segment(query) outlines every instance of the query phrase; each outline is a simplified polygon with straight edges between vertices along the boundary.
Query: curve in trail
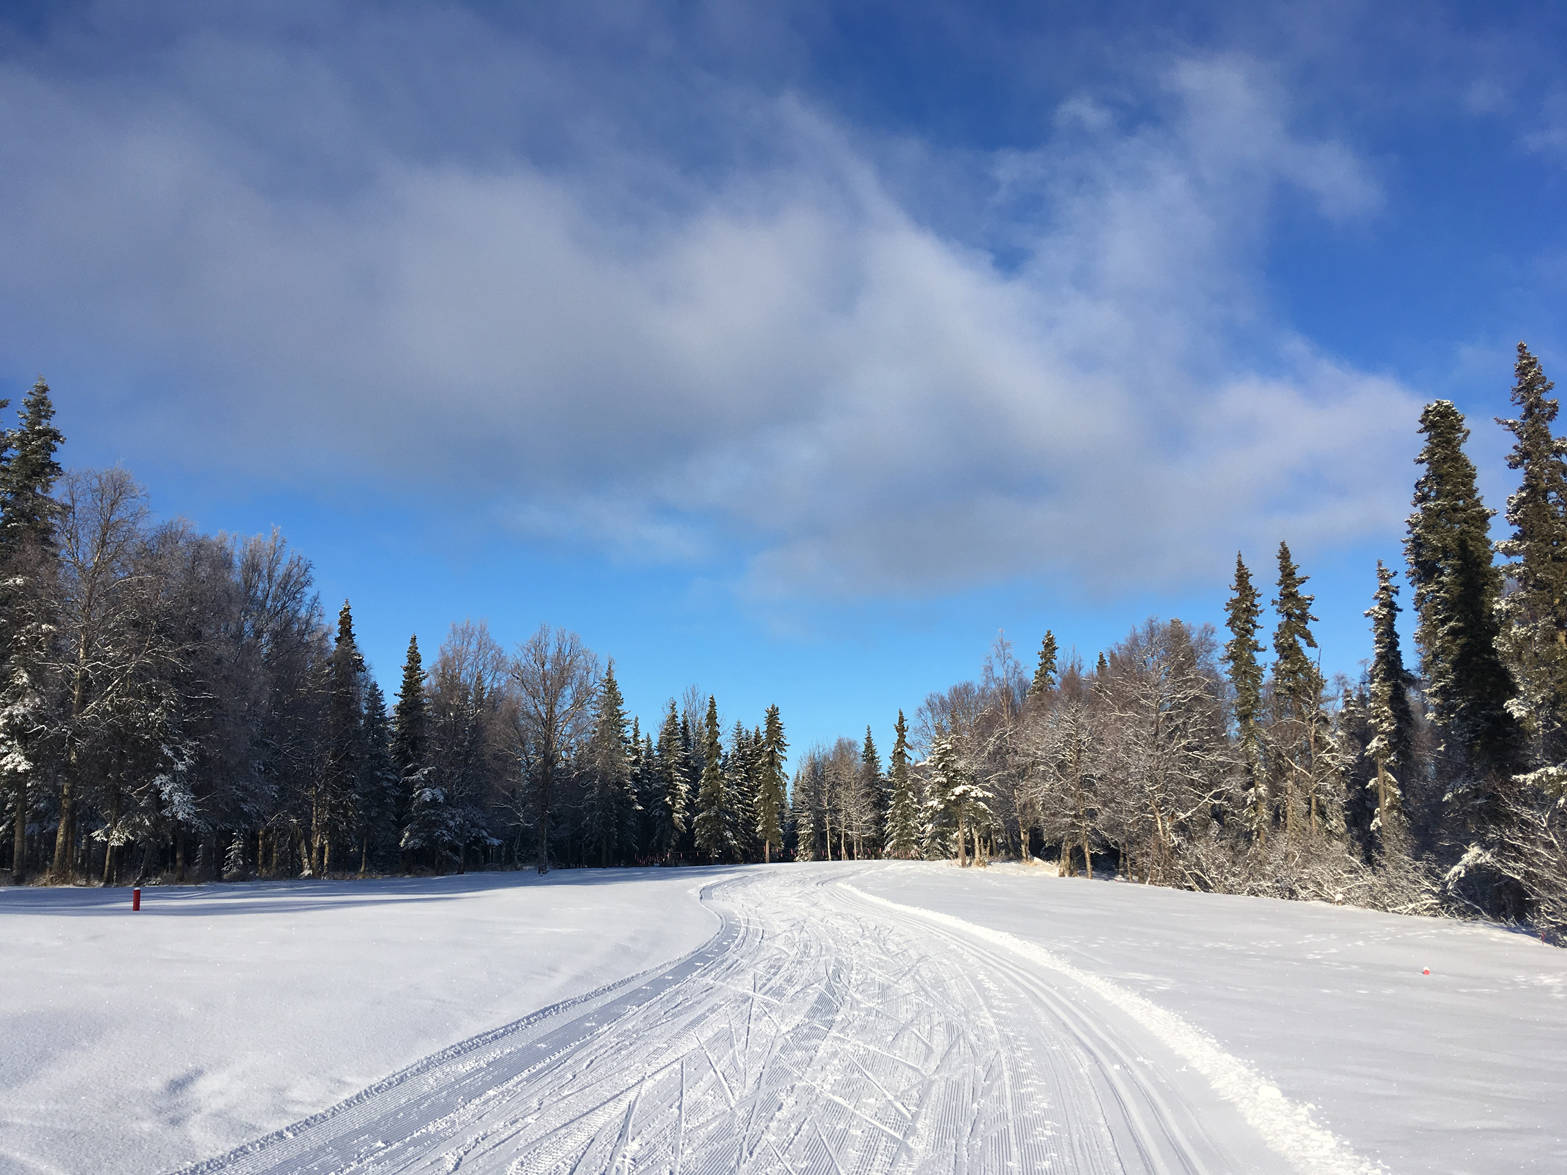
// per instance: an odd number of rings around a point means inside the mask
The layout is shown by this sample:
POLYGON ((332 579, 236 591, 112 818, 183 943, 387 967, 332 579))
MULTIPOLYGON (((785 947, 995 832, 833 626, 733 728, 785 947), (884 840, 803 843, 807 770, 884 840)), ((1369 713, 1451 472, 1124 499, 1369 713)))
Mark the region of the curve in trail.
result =
MULTIPOLYGON (((1159 1029, 1055 959, 1029 957, 1023 940, 987 940, 984 928, 865 894, 850 885, 851 871, 794 867, 753 872, 706 887, 702 896, 722 921, 710 943, 673 964, 558 1005, 431 1057, 322 1114, 183 1172, 261 1173, 655 1171, 942 1171, 1209 1172, 1278 1168, 1261 1135, 1208 1086, 1213 1076, 1159 1029)), ((1342 1172, 1313 1162, 1304 1170, 1342 1172)))
MULTIPOLYGON (((1317 1122, 1310 1107, 1292 1100, 1246 1062, 1224 1050, 1213 1037, 1147 998, 1070 963, 1036 943, 944 913, 899 903, 846 884, 843 889, 858 899, 936 931, 962 951, 965 940, 999 947, 1031 966, 1024 968, 1002 956, 986 954, 992 965, 1009 971, 1018 982, 1032 989, 1084 1046, 1099 1054, 1106 1071, 1120 1067, 1112 1058, 1125 1056, 1123 1047, 1096 1022, 1044 981, 1047 976, 1063 977, 1083 994, 1093 998, 1103 1019, 1106 1012, 1133 1025, 1144 1037, 1157 1040, 1207 1083, 1216 1095, 1232 1105, 1274 1153, 1298 1170, 1315 1175, 1374 1175, 1386 1168, 1356 1153, 1348 1144, 1317 1122)), ((1151 1106, 1161 1127, 1175 1127, 1179 1113, 1151 1106)), ((1167 1102, 1156 1091, 1140 1091, 1153 1103, 1167 1102)))

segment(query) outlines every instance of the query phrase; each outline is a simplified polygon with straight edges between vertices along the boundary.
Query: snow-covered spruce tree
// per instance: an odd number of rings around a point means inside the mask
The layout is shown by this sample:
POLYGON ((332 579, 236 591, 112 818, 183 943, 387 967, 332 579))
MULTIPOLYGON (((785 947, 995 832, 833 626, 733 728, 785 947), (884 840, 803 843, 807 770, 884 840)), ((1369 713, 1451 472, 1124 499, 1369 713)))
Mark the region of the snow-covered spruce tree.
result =
POLYGON ((700 856, 712 864, 732 859, 733 844, 728 825, 725 795, 726 788, 716 698, 710 694, 702 732, 703 768, 698 789, 697 810, 694 825, 695 848, 700 856))
POLYGON ((867 815, 866 823, 855 855, 868 857, 877 854, 884 843, 887 814, 887 791, 878 752, 873 737, 871 727, 867 724, 864 742, 861 749, 859 771, 856 779, 859 806, 867 815))
POLYGON ((392 719, 391 750, 392 765, 398 775, 400 792, 396 818, 399 828, 406 828, 412 807, 412 797, 423 784, 422 775, 426 767, 428 720, 424 673, 416 635, 410 638, 392 719))
POLYGON ((652 747, 643 745, 641 718, 632 713, 632 734, 625 745, 627 760, 632 770, 632 800, 636 806, 627 848, 628 860, 639 865, 646 863, 649 847, 653 840, 652 820, 646 806, 658 799, 652 795, 652 775, 648 768, 652 762, 652 747))
POLYGON ((1056 664, 1058 651, 1056 640, 1052 631, 1047 629, 1042 642, 1035 673, 1027 692, 1028 699, 1032 701, 1048 695, 1055 687, 1056 664))
POLYGON ((399 840, 400 832, 397 822, 397 809, 402 791, 400 775, 393 765, 390 746, 390 728, 384 695, 378 683, 367 677, 364 690, 363 758, 360 769, 354 804, 360 845, 360 875, 366 875, 373 861, 379 866, 399 840))
POLYGON ((414 788, 409 799, 409 812, 400 842, 401 851, 411 860, 428 862, 431 867, 443 872, 447 863, 458 859, 461 842, 460 819, 446 787, 441 786, 437 770, 433 764, 428 764, 413 777, 414 788))
POLYGON ((636 846, 636 861, 641 865, 653 859, 658 853, 658 836, 666 817, 661 776, 659 772, 657 754, 650 734, 641 731, 639 718, 633 716, 633 741, 636 746, 633 768, 634 790, 639 807, 636 846))
POLYGON ((959 867, 979 862, 979 832, 990 820, 989 793, 978 782, 952 738, 943 731, 932 740, 929 762, 929 790, 932 824, 937 822, 951 829, 959 867), (967 846, 971 837, 974 851, 971 858, 967 846))
MULTIPOLYGON (((513 667, 483 621, 453 624, 429 673, 426 763, 413 798, 411 815, 402 843, 404 849, 439 869, 466 870, 469 849, 486 851, 500 842, 487 825, 486 798, 514 768, 520 757, 512 740, 519 724, 514 711, 503 712, 501 702, 513 667)), ((526 805, 519 788, 511 791, 513 819, 520 819, 519 809, 536 811, 536 805, 526 805)))
POLYGON ((1520 474, 1520 487, 1508 500, 1506 516, 1512 534, 1497 544, 1511 588, 1500 600, 1500 645, 1519 691, 1508 705, 1527 738, 1527 761, 1521 765, 1535 774, 1532 780, 1559 796, 1567 785, 1567 441, 1552 433, 1559 405, 1537 359, 1519 342, 1511 397, 1518 410, 1517 418, 1497 421, 1515 436, 1507 465, 1520 474))
POLYGON ((314 876, 326 876, 332 865, 332 848, 353 826, 353 799, 364 761, 363 696, 365 666, 354 636, 350 605, 346 600, 339 613, 337 633, 328 676, 327 736, 319 779, 311 810, 311 871, 314 876))
POLYGON ((688 837, 690 816, 690 796, 682 750, 682 728, 676 702, 671 698, 661 727, 655 752, 655 769, 658 780, 660 819, 652 845, 653 851, 666 862, 672 860, 681 852, 688 837))
POLYGON ((1281 542, 1278 553, 1278 596, 1272 601, 1279 620, 1274 636, 1274 694, 1277 712, 1274 744, 1278 751, 1283 782, 1283 819, 1286 842, 1291 842, 1300 834, 1297 825, 1304 819, 1306 831, 1313 836, 1325 825, 1341 822, 1342 811, 1330 811, 1336 777, 1327 750, 1329 721, 1323 706, 1323 678, 1315 662, 1304 650, 1318 647, 1309 625, 1318 619, 1309 611, 1315 597, 1300 591, 1309 578, 1300 574, 1286 542, 1281 542))
POLYGON ((724 761, 725 785, 725 829, 731 843, 735 860, 747 862, 753 859, 753 853, 759 855, 759 847, 755 846, 756 802, 760 732, 747 729, 742 720, 736 719, 730 735, 730 750, 724 761))
POLYGON ((680 845, 681 856, 696 860, 695 832, 697 801, 705 759, 701 728, 705 717, 700 711, 705 708, 694 686, 687 688, 680 715, 677 761, 684 777, 684 794, 686 798, 686 815, 685 834, 680 845))
POLYGON ((1462 448, 1470 433, 1452 402, 1435 400, 1421 412, 1420 432, 1427 438, 1417 461, 1425 470, 1417 480, 1405 545, 1417 619, 1416 636, 1429 707, 1441 742, 1441 769, 1449 795, 1444 821, 1451 836, 1470 842, 1494 819, 1501 783, 1517 764, 1517 727, 1507 708, 1516 690, 1498 651, 1498 606, 1502 585, 1502 572, 1493 565, 1488 529, 1492 512, 1484 506, 1477 489, 1475 468, 1462 448))
POLYGON ((614 660, 609 659, 593 704, 592 726, 584 756, 584 792, 582 798, 582 821, 589 855, 602 866, 629 859, 638 805, 633 788, 630 739, 627 732, 624 700, 614 674, 614 660))
POLYGON ((1257 659, 1263 647, 1256 639, 1261 627, 1259 594, 1252 582, 1249 570, 1238 551, 1231 596, 1226 605, 1226 624, 1231 637, 1223 647, 1221 659, 1226 667, 1233 692, 1233 705, 1242 778, 1244 825, 1252 843, 1265 845, 1272 819, 1272 803, 1263 759, 1261 735, 1263 671, 1257 659))
POLYGON ((919 855, 920 803, 909 767, 909 759, 906 718, 900 708, 895 726, 895 742, 891 756, 889 777, 890 799, 884 852, 887 857, 895 859, 916 859, 919 855))
POLYGON ((54 455, 64 438, 52 422, 54 413, 47 383, 41 378, 36 381, 21 405, 19 428, 6 434, 0 462, 0 777, 14 794, 12 883, 21 884, 27 873, 27 834, 30 812, 29 782, 40 773, 52 724, 49 710, 50 668, 56 661, 55 636, 58 626, 58 563, 54 536, 59 508, 50 495, 61 471, 54 455))
POLYGON ((790 797, 790 805, 795 831, 795 858, 801 861, 816 861, 830 858, 825 831, 825 766, 819 747, 807 751, 795 775, 790 797))
POLYGON ((1376 828, 1378 813, 1375 763, 1367 749, 1375 736, 1370 719, 1369 671, 1354 687, 1345 678, 1337 682, 1338 706, 1334 714, 1331 735, 1341 757, 1345 789, 1344 811, 1346 836, 1355 851, 1351 854, 1355 860, 1370 865, 1379 862, 1390 863, 1383 851, 1380 835, 1376 828))
POLYGON ((226 853, 222 873, 223 879, 227 881, 243 880, 247 875, 245 855, 245 839, 242 833, 236 831, 231 838, 226 853))
POLYGON ((1393 571, 1377 561, 1378 584, 1372 608, 1364 614, 1372 620, 1373 652, 1368 678, 1368 720, 1373 735, 1365 750, 1376 771, 1371 784, 1376 796, 1376 812, 1371 828, 1382 857, 1407 853, 1407 825, 1401 780, 1413 770, 1413 717, 1408 698, 1409 677, 1403 663, 1396 623, 1399 609, 1393 571))
POLYGON ((784 760, 788 747, 778 705, 769 705, 766 712, 761 750, 760 777, 756 815, 756 835, 761 843, 764 863, 770 862, 775 852, 781 854, 783 843, 783 817, 786 805, 786 782, 784 772, 784 760))

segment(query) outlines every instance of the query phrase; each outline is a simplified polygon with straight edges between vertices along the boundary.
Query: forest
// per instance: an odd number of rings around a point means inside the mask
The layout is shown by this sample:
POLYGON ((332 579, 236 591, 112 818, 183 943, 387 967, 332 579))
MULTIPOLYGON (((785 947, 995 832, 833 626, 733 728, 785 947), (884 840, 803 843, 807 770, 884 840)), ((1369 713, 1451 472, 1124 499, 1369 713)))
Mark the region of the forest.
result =
POLYGON ((1153 884, 1515 920, 1559 942, 1567 926, 1567 446, 1552 430, 1559 406, 1537 359, 1519 343, 1508 431, 1515 484, 1494 544, 1461 413, 1447 400, 1428 404, 1417 423, 1423 442, 1403 551, 1416 648, 1406 663, 1397 628, 1401 577, 1386 564, 1367 569, 1368 662, 1359 680, 1323 676, 1311 627, 1313 597, 1286 541, 1278 546, 1269 624, 1252 570, 1238 554, 1223 628, 1150 618, 1087 664, 1046 631, 1031 673, 999 638, 975 680, 935 693, 898 722, 885 765, 871 733, 804 750, 791 766, 779 708, 722 730, 716 699, 689 688, 646 728, 628 713, 613 671, 574 632, 546 626, 509 651, 478 620, 456 622, 429 664, 411 638, 397 696, 387 700, 359 653, 348 602, 329 624, 313 586, 311 563, 280 536, 203 535, 183 521, 154 522, 144 492, 124 468, 63 472, 49 386, 35 383, 0 451, 0 784, 11 834, 0 851, 14 883, 356 875, 484 868, 841 859, 1044 858, 1063 874, 1108 875, 1153 884))

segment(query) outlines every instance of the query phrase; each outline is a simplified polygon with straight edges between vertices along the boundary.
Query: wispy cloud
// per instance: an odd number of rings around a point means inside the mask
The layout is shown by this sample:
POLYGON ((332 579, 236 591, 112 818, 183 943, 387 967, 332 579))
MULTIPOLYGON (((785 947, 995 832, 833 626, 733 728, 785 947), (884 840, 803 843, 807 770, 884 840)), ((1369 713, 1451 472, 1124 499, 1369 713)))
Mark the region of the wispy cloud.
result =
MULTIPOLYGON (((177 448, 188 461, 284 480, 421 477, 434 495, 483 496, 530 534, 575 534, 632 557, 703 563, 762 593, 920 593, 1037 571, 1094 585, 1175 580, 1206 572, 1240 542, 1287 533, 1339 541, 1385 529, 1406 493, 1414 396, 1396 383, 1325 356, 1269 309, 1265 262, 1271 218, 1280 200, 1301 199, 1329 224, 1378 214, 1382 186, 1352 143, 1312 130, 1262 64, 1245 56, 1170 55, 1148 76, 1063 97, 1032 148, 959 153, 935 143, 892 143, 806 94, 680 71, 616 73, 597 57, 461 15, 326 9, 332 35, 290 40, 284 21, 172 35, 106 73, 60 66, 58 53, 0 64, 2 215, 9 226, 0 305, 27 343, 12 359, 58 356, 113 394, 138 393, 133 449, 177 448), (989 214, 982 231, 961 231, 928 210, 942 190, 989 214)), ((658 36, 643 10, 602 36, 658 36)))

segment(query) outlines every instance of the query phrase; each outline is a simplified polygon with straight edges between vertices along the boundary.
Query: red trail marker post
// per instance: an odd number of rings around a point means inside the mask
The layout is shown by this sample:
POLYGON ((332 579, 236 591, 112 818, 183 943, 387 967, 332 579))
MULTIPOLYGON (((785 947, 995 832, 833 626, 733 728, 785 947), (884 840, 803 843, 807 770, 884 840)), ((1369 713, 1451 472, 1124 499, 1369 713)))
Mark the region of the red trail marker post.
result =
POLYGON ((141 907, 141 891, 140 887, 134 887, 132 891, 132 911, 139 911, 141 907))

